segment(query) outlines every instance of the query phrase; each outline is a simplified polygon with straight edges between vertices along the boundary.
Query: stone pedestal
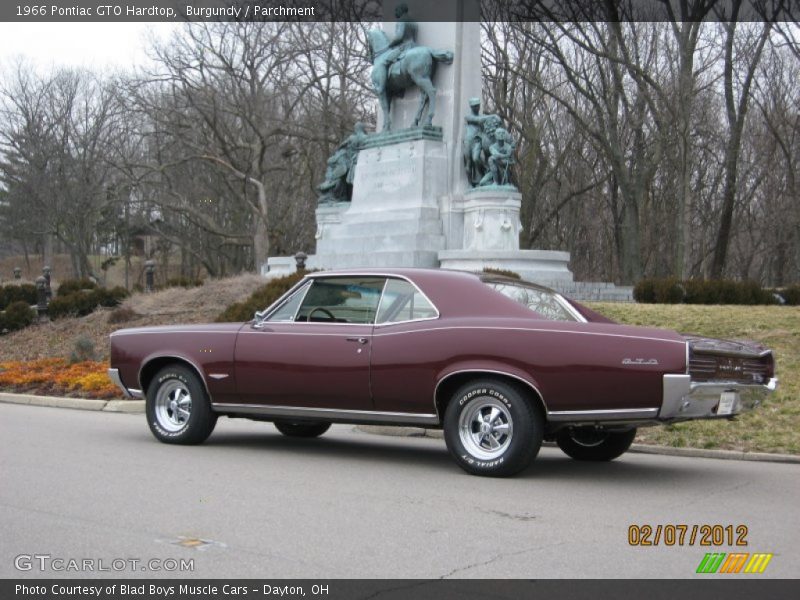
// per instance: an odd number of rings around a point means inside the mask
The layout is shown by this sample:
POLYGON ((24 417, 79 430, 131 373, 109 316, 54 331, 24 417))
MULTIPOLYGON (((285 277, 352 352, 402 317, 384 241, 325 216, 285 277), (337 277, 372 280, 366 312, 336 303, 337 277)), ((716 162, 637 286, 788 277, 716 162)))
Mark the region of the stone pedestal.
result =
POLYGON ((469 251, 519 250, 521 194, 513 187, 493 187, 471 189, 466 193, 460 207, 464 214, 464 225, 461 249, 469 251))
POLYGON ((440 129, 417 129, 386 136, 375 135, 370 137, 359 155, 353 187, 353 199, 348 207, 335 209, 324 206, 318 209, 317 253, 308 260, 309 267, 321 269, 394 266, 417 267, 438 267, 438 252, 446 247, 439 208, 440 198, 447 193, 446 171, 448 162, 440 129))
POLYGON ((315 238, 318 245, 325 242, 320 241, 326 239, 326 232, 329 239, 331 229, 335 229, 342 221, 342 214, 350 209, 350 203, 344 202, 323 204, 315 210, 317 227, 315 234, 315 238))
MULTIPOLYGON (((419 104, 420 90, 412 88, 392 102, 391 114, 394 131, 382 132, 383 119, 379 117, 377 131, 360 144, 351 202, 317 208, 316 255, 308 257, 307 266, 313 269, 340 269, 366 267, 439 267, 479 271, 486 267, 511 270, 532 281, 572 282, 573 278, 568 268, 569 253, 519 249, 521 195, 512 186, 492 186, 472 190, 463 167, 465 118, 470 113, 469 99, 481 96, 479 0, 458 0, 437 4, 421 0, 386 0, 384 30, 391 38, 395 30, 394 9, 401 2, 408 4, 410 17, 418 21, 417 43, 455 54, 452 64, 438 64, 433 80, 437 90, 433 128, 410 128, 419 104), (419 16, 435 14, 437 18, 425 19, 419 16)), ((291 268, 288 261, 269 259, 275 273, 291 268)))

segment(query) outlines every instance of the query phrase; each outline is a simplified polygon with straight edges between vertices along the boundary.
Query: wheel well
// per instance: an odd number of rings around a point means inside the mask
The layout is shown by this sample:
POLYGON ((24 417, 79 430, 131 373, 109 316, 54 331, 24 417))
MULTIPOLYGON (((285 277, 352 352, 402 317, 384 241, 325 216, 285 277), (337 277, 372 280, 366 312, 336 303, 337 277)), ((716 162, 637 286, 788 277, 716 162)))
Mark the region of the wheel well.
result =
POLYGON ((181 358, 172 356, 164 356, 155 358, 146 363, 142 368, 139 375, 140 384, 142 387, 142 392, 145 397, 150 384, 155 376, 163 367, 173 364, 177 364, 186 367, 195 373, 203 384, 207 394, 208 392, 206 381, 193 363, 181 358))
POLYGON ((438 386, 435 393, 435 404, 437 413, 443 422, 447 405, 458 388, 475 379, 491 379, 503 382, 515 388, 524 396, 532 399, 534 405, 541 411, 542 417, 546 420, 547 411, 543 399, 538 391, 529 383, 510 375, 489 371, 477 371, 459 372, 446 377, 438 386))

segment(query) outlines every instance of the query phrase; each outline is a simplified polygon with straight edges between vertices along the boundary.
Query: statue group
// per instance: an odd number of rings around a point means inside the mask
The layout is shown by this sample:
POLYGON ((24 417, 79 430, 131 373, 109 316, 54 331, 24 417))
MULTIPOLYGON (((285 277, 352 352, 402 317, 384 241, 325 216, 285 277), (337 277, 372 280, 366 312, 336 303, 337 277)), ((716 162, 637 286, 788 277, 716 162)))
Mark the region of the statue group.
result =
POLYGON ((367 136, 364 124, 357 121, 353 133, 340 143, 327 162, 325 181, 316 188, 322 194, 319 198, 319 203, 349 202, 352 197, 352 190, 358 154, 362 144, 367 136))
MULTIPOLYGON (((436 105, 436 89, 432 81, 437 63, 451 64, 454 57, 451 51, 433 49, 416 43, 417 25, 409 16, 407 4, 400 4, 395 11, 396 21, 394 36, 390 38, 382 29, 374 29, 369 32, 371 59, 373 64, 372 77, 373 88, 380 102, 383 118, 383 132, 392 130, 391 109, 392 99, 403 95, 406 89, 417 86, 420 90, 419 106, 412 127, 431 127, 436 105)), ((469 100, 470 112, 466 117, 463 145, 463 159, 469 186, 474 187, 511 185, 510 173, 514 160, 515 144, 510 134, 503 126, 502 119, 495 114, 480 114, 480 99, 473 98, 469 100)), ((357 122, 354 132, 339 144, 328 160, 324 182, 318 186, 320 203, 349 202, 351 198, 358 153, 367 137, 364 125, 357 122)))
POLYGON ((471 113, 465 117, 466 124, 463 145, 464 164, 468 181, 473 188, 491 185, 510 185, 510 170, 514 162, 515 144, 511 135, 502 125, 502 119, 496 114, 480 114, 480 98, 470 98, 469 103, 471 113))

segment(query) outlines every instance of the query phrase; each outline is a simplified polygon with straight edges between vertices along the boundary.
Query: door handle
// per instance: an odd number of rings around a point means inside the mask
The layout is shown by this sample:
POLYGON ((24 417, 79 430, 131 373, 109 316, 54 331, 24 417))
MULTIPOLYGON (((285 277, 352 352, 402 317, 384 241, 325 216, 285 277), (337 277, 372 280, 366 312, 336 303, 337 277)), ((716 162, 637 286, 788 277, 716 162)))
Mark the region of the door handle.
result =
POLYGON ((368 339, 364 337, 350 337, 345 339, 350 342, 355 342, 360 344, 363 345, 368 343, 368 339))

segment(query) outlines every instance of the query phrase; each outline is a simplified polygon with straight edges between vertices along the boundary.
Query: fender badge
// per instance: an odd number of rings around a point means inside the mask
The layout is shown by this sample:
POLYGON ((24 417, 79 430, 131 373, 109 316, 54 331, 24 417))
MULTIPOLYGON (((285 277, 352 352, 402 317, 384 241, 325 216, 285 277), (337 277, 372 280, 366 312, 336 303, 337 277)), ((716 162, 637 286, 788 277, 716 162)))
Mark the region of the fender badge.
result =
POLYGON ((654 358, 647 359, 641 358, 630 359, 632 358, 625 358, 621 361, 623 365, 633 365, 637 366, 652 365, 658 365, 659 361, 654 358))

